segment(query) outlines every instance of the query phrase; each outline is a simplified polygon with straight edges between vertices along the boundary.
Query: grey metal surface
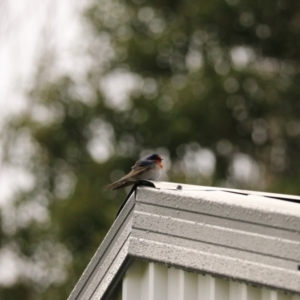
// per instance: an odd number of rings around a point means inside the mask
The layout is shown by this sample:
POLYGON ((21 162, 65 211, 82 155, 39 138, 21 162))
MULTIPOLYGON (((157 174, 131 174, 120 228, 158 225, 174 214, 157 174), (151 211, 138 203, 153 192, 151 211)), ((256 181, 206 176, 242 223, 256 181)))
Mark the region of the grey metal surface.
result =
POLYGON ((68 298, 68 300, 82 299, 101 299, 101 298, 114 278, 116 274, 121 268, 127 258, 128 250, 128 240, 131 233, 133 208, 134 208, 135 200, 134 194, 133 194, 128 200, 121 213, 114 223, 92 259, 68 298))
POLYGON ((130 238, 129 255, 153 261, 158 261, 183 268, 205 273, 208 273, 290 291, 300 292, 300 272, 298 268, 300 261, 300 208, 299 204, 274 199, 260 196, 246 196, 239 194, 220 191, 205 191, 161 190, 146 188, 138 188, 134 212, 133 229, 130 238))
POLYGON ((287 201, 299 201, 300 197, 293 196, 234 190, 227 190, 195 186, 183 185, 178 189, 178 184, 170 184, 153 182, 154 187, 139 186, 132 190, 126 203, 89 265, 71 294, 68 300, 83 299, 102 299, 127 259, 133 257, 158 262, 199 273, 210 274, 292 292, 300 293, 300 272, 298 268, 300 264, 300 204, 287 201))
POLYGON ((260 192, 258 191, 244 190, 228 188, 218 187, 204 186, 185 184, 157 181, 148 181, 144 180, 141 184, 142 185, 148 185, 152 184, 154 188, 165 190, 174 190, 197 191, 219 191, 248 195, 253 195, 284 200, 291 201, 299 202, 300 204, 300 197, 295 195, 291 195, 274 193, 260 192))

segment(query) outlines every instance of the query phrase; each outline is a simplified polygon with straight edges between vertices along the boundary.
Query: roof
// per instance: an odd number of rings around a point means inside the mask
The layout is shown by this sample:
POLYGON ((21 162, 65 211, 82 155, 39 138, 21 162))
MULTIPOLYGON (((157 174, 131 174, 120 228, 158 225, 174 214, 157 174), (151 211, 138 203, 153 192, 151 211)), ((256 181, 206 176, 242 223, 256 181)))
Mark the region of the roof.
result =
POLYGON ((136 184, 129 194, 116 220, 69 297, 70 300, 79 299, 100 299, 107 294, 123 275, 131 258, 137 258, 149 261, 160 262, 164 264, 195 272, 215 275, 282 290, 300 293, 300 197, 285 195, 217 188, 158 182, 143 181, 136 184))

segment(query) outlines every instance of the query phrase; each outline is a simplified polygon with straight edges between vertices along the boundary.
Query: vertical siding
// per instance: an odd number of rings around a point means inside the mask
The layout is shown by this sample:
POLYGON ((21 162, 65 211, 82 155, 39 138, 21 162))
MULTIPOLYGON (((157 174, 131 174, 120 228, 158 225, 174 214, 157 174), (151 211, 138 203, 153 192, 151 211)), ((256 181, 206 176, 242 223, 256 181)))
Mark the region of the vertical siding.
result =
POLYGON ((300 296, 285 293, 260 287, 254 287, 245 283, 237 282, 230 280, 212 277, 211 275, 204 275, 192 273, 158 264, 139 261, 135 261, 128 269, 123 279, 122 300, 300 300, 300 296))

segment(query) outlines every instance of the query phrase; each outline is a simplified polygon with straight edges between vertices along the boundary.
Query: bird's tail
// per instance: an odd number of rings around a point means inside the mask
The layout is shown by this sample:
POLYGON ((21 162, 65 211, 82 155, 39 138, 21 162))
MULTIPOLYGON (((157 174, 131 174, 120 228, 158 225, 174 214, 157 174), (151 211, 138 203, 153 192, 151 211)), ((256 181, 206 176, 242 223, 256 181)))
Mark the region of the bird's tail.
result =
POLYGON ((103 188, 106 190, 114 190, 129 186, 134 184, 135 181, 128 181, 128 179, 121 179, 108 185, 103 188))

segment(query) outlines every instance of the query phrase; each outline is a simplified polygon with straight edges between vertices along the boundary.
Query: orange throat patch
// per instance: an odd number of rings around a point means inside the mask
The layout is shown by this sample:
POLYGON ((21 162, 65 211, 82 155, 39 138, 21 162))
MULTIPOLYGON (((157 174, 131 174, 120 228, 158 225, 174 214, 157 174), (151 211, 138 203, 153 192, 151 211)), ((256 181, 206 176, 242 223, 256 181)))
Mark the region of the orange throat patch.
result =
POLYGON ((159 168, 163 168, 163 164, 162 161, 157 161, 157 164, 161 167, 159 168))

